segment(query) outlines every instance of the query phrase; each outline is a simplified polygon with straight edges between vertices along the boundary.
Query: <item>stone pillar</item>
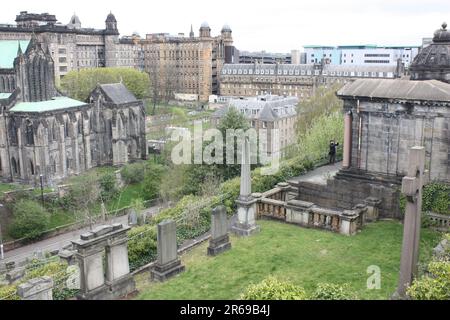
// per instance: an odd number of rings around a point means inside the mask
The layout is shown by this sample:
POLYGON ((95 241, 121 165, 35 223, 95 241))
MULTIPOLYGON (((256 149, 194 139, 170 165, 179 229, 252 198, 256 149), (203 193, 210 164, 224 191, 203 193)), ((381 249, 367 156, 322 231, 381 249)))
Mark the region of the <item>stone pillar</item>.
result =
POLYGON ((249 137, 245 137, 245 140, 243 144, 241 168, 240 189, 240 197, 236 200, 237 206, 237 220, 232 227, 232 231, 239 236, 248 236, 259 231, 259 226, 256 225, 256 205, 257 199, 254 198, 251 193, 250 149, 249 141, 249 137))
POLYGON ((351 161, 352 139, 352 113, 353 112, 349 111, 345 114, 344 125, 344 135, 343 156, 343 168, 349 168, 351 165, 351 161))
POLYGON ((104 247, 100 247, 98 248, 79 249, 76 255, 77 260, 80 268, 80 292, 79 299, 94 299, 94 296, 104 290, 105 282, 104 276, 103 259, 104 247))
POLYGON ((402 192, 407 198, 405 214, 403 238, 401 259, 400 264, 400 276, 396 296, 403 298, 406 296, 406 289, 411 284, 413 279, 417 274, 421 221, 422 192, 425 176, 425 147, 417 146, 410 149, 409 164, 407 174, 402 181, 402 192))
POLYGON ((282 201, 286 202, 291 199, 288 199, 288 194, 290 190, 290 185, 288 183, 284 182, 281 182, 277 184, 277 187, 281 189, 281 197, 280 201, 282 201))
POLYGON ((211 217, 211 237, 207 251, 207 255, 214 256, 231 249, 231 244, 229 240, 228 231, 228 223, 227 219, 226 208, 222 205, 213 209, 211 217))
POLYGON ((371 197, 369 197, 364 200, 364 202, 367 208, 367 213, 365 219, 368 223, 369 222, 377 221, 379 216, 379 209, 382 201, 377 198, 371 197))
POLYGON ((127 235, 128 228, 122 228, 122 230, 110 238, 108 239, 106 247, 106 283, 114 293, 117 296, 124 296, 135 291, 135 283, 130 271, 129 266, 128 249, 127 244, 128 240, 127 235))
POLYGON ((22 300, 53 300, 52 289, 53 291, 53 279, 48 276, 43 276, 43 277, 32 279, 24 283, 19 285, 17 289, 17 293, 22 300))
POLYGON ((158 224, 157 239, 157 262, 155 268, 151 272, 151 279, 162 282, 175 275, 184 271, 185 269, 178 257, 176 233, 176 223, 172 220, 165 220, 158 224))
POLYGON ((346 235, 353 235, 356 233, 357 229, 357 221, 359 217, 359 214, 354 210, 344 210, 342 214, 340 216, 341 223, 340 228, 340 233, 346 235))

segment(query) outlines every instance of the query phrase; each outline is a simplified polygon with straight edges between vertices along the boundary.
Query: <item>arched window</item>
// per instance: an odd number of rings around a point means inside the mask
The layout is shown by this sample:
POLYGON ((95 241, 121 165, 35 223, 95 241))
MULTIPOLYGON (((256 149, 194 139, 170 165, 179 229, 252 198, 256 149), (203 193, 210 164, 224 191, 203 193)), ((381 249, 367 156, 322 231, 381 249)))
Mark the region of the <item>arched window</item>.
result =
POLYGON ((34 167, 33 162, 34 161, 30 160, 30 171, 31 175, 35 175, 35 171, 34 167))
POLYGON ((27 120, 26 125, 26 141, 27 145, 34 145, 34 134, 33 125, 31 121, 29 120, 27 120))
POLYGON ((66 138, 69 137, 69 120, 67 120, 65 121, 64 130, 65 136, 66 138))
POLYGON ((17 175, 20 174, 20 164, 17 162, 16 161, 14 157, 12 157, 11 161, 13 172, 13 174, 17 175))
POLYGON ((78 121, 78 135, 83 134, 83 119, 81 116, 78 121))
POLYGON ((50 161, 51 167, 50 169, 52 174, 55 174, 57 172, 56 163, 55 159, 52 157, 50 161))
POLYGON ((11 119, 8 126, 8 131, 11 145, 12 144, 17 144, 18 142, 17 129, 16 124, 14 118, 11 118, 11 119))
POLYGON ((52 141, 56 141, 57 139, 58 133, 58 129, 57 122, 55 121, 53 121, 52 126, 52 141))

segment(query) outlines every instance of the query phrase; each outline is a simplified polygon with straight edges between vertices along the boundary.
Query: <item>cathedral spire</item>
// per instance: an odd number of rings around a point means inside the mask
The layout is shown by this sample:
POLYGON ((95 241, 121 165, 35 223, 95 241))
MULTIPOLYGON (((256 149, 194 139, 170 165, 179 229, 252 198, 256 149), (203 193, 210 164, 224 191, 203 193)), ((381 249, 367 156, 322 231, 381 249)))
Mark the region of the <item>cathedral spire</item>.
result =
POLYGON ((191 27, 190 32, 189 34, 190 38, 194 38, 194 35, 193 26, 191 23, 191 27))

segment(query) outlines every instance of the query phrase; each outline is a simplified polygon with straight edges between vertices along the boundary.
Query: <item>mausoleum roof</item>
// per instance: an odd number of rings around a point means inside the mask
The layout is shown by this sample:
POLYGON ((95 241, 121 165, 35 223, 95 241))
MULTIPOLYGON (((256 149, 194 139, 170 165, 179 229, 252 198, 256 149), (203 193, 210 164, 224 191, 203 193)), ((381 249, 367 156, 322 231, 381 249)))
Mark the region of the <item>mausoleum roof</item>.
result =
POLYGON ((0 69, 12 69, 14 66, 14 60, 17 56, 19 45, 20 44, 22 50, 24 53, 27 48, 30 41, 28 40, 0 40, 0 69))
POLYGON ((117 83, 113 84, 105 84, 99 85, 99 86, 112 103, 117 104, 121 104, 125 103, 136 102, 137 100, 135 96, 128 90, 124 84, 120 83, 117 83))
POLYGON ((13 112, 26 112, 39 113, 43 112, 56 111, 65 109, 79 107, 87 105, 86 103, 66 97, 55 97, 51 100, 35 102, 19 102, 8 111, 13 112))
POLYGON ((341 97, 354 97, 381 98, 388 99, 411 100, 429 101, 450 102, 450 84, 436 80, 415 81, 396 79, 359 79, 346 85, 336 93, 341 97))

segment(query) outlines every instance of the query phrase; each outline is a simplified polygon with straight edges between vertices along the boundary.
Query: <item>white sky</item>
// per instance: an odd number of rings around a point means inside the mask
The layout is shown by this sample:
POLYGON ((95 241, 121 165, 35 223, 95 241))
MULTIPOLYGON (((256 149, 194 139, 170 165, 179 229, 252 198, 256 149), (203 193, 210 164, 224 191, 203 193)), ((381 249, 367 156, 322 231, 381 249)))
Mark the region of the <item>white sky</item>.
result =
POLYGON ((311 44, 330 45, 361 44, 396 45, 420 45, 422 37, 431 37, 434 31, 439 28, 443 21, 450 22, 450 0, 308 0, 222 0, 109 0, 14 0, 4 4, 0 13, 0 23, 14 23, 15 17, 21 10, 36 13, 48 12, 55 15, 58 20, 66 25, 75 11, 79 17, 83 27, 103 28, 107 14, 111 11, 115 14, 121 35, 129 35, 135 30, 143 36, 147 33, 163 32, 173 34, 184 32, 187 36, 192 22, 196 36, 202 22, 207 21, 212 29, 212 35, 218 34, 223 24, 228 23, 232 27, 235 46, 240 50, 279 52, 288 52, 292 49, 298 49, 303 45, 311 44))

